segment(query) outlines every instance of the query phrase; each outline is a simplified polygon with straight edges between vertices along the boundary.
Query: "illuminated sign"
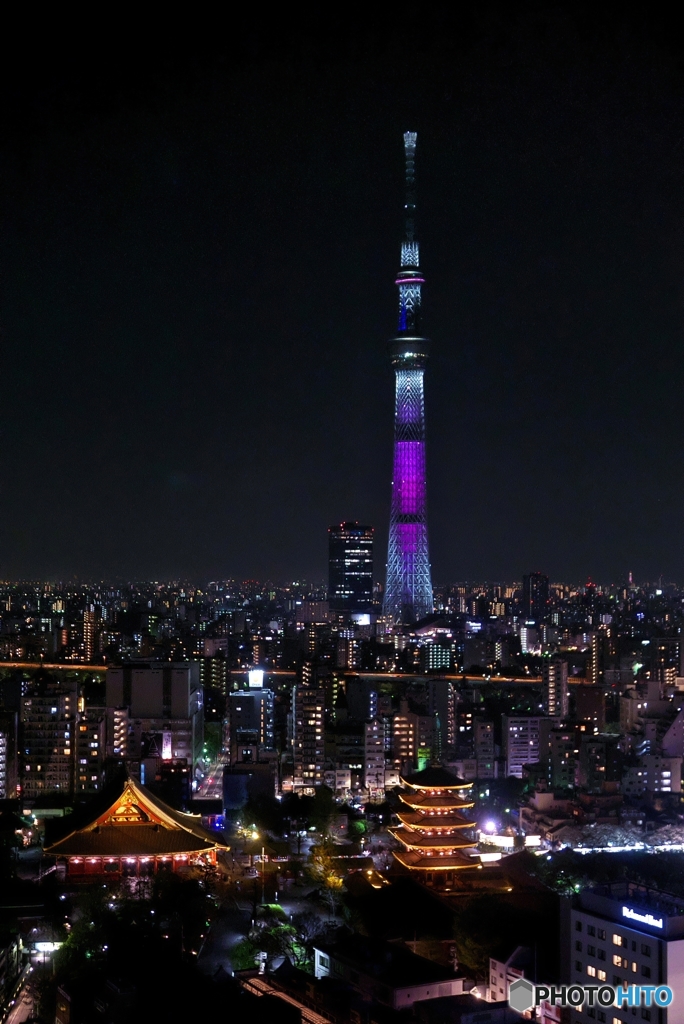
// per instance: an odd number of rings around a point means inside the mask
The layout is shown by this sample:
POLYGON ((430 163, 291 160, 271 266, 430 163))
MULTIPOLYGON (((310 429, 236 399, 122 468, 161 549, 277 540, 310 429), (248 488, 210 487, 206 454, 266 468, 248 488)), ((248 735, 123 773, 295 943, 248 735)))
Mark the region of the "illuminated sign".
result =
POLYGON ((249 688, 263 688, 264 669, 251 669, 249 672, 249 688))
POLYGON ((172 734, 169 730, 162 733, 162 760, 171 760, 173 756, 172 751, 172 734))
POLYGON ((431 757, 431 749, 428 747, 419 747, 417 750, 417 761, 418 771, 422 771, 429 766, 431 757))
POLYGON ((628 907, 624 906, 622 908, 622 913, 623 917, 654 927, 662 929, 663 927, 663 918, 656 919, 650 914, 641 914, 628 907))
POLYGON ((58 949, 62 946, 62 942, 42 942, 36 942, 34 946, 35 950, 39 952, 52 952, 58 949))

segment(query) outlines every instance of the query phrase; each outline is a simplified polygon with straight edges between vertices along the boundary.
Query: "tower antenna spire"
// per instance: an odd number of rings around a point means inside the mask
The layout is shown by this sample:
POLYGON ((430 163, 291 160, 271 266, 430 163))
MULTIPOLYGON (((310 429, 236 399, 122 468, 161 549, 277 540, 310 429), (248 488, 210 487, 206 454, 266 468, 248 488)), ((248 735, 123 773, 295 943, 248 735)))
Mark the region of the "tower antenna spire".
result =
POLYGON ((421 334, 421 288, 424 281, 419 264, 419 245, 415 238, 415 155, 417 132, 406 132, 404 136, 405 162, 405 237, 401 245, 401 265, 396 280, 399 293, 398 333, 390 344, 390 353, 396 379, 393 480, 384 613, 396 622, 410 623, 429 615, 434 608, 429 558, 427 525, 424 397, 423 380, 429 352, 429 343, 421 334))
POLYGON ((413 242, 415 233, 415 212, 416 208, 415 199, 415 154, 417 138, 417 132, 405 132, 403 137, 405 153, 405 225, 406 241, 413 242))

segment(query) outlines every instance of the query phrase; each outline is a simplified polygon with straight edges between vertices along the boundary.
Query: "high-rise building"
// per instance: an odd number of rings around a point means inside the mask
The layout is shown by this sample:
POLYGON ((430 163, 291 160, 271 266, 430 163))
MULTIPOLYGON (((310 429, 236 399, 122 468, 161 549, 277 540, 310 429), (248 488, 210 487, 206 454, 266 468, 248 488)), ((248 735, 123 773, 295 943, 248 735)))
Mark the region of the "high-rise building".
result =
POLYGON ((73 793, 74 745, 77 704, 76 688, 48 683, 37 686, 21 700, 22 744, 20 767, 22 778, 22 796, 27 799, 34 799, 49 794, 63 794, 68 796, 73 793))
POLYGON ((83 617, 83 654, 84 660, 88 663, 93 661, 97 652, 98 629, 99 625, 98 618, 98 612, 94 606, 90 605, 84 610, 83 617))
POLYGON ((682 669, 684 650, 681 637, 652 637, 649 646, 652 677, 662 684, 669 685, 675 685, 675 678, 682 675, 682 669))
POLYGON ((329 528, 329 576, 328 605, 331 610, 351 613, 371 609, 373 594, 373 528, 354 522, 344 522, 329 528))
MULTIPOLYGON (((129 709, 129 725, 127 747, 129 757, 139 758, 151 744, 159 751, 162 760, 167 761, 184 759, 196 770, 202 761, 204 736, 203 692, 200 683, 200 670, 197 662, 153 663, 128 665, 108 669, 106 675, 106 709, 129 709)), ((107 737, 108 746, 113 746, 113 737, 107 737)), ((107 714, 108 722, 113 724, 112 716, 107 714)))
POLYGON ((551 723, 549 719, 538 716, 507 716, 503 715, 502 736, 506 761, 506 775, 522 778, 524 764, 536 764, 547 759, 548 737, 551 723))
POLYGON ((106 753, 106 708, 92 708, 79 714, 75 729, 75 774, 74 789, 76 793, 96 793, 101 789, 104 775, 104 764, 106 753))
POLYGON ((230 764, 238 763, 259 762, 261 751, 274 749, 274 692, 264 687, 230 692, 228 705, 230 764))
POLYGON ((358 721, 364 721, 373 719, 377 716, 378 700, 377 687, 372 680, 358 677, 348 679, 346 685, 347 714, 349 718, 358 721))
MULTIPOLYGON (((569 952, 563 963, 562 983, 574 985, 614 985, 620 993, 640 984, 645 1004, 647 985, 652 993, 661 985, 669 985, 674 991, 676 1000, 684 983, 684 900, 661 890, 652 890, 641 884, 621 881, 591 889, 585 888, 574 898, 563 929, 562 946, 569 952)), ((608 1022, 623 1024, 636 1020, 636 1008, 626 997, 604 1011, 608 1022)), ((682 1020, 676 1002, 671 1010, 658 1009, 654 1000, 651 1009, 640 1008, 638 1016, 641 1021, 672 1022, 682 1020)), ((563 1018, 573 1024, 583 1024, 589 1016, 586 1003, 581 1007, 569 1008, 563 1018)))
POLYGON ((384 724, 376 719, 365 723, 364 728, 364 785, 368 792, 371 801, 383 800, 385 793, 385 765, 384 742, 384 724))
POLYGON ((324 780, 324 732, 325 690, 321 688, 307 688, 297 684, 292 691, 292 735, 294 768, 293 773, 293 791, 302 794, 313 794, 316 788, 322 785, 324 780))
POLYGON ((573 788, 576 784, 579 751, 578 745, 578 736, 574 728, 563 728, 559 726, 550 730, 547 765, 548 771, 548 783, 552 789, 573 788))
POLYGON ((476 765, 477 779, 484 779, 495 778, 497 774, 496 748, 495 744, 494 723, 490 721, 475 719, 473 723, 473 742, 476 765))
POLYGON ((426 493, 425 420, 423 379, 430 345, 421 335, 421 287, 424 281, 419 265, 419 245, 415 238, 415 165, 416 133, 408 132, 404 134, 406 170, 405 237, 401 247, 401 265, 396 281, 399 291, 398 333, 391 343, 390 349, 396 380, 393 479, 384 613, 396 621, 411 622, 426 616, 434 609, 428 543, 426 493))
POLYGON ((533 572, 523 576, 523 616, 527 619, 531 619, 538 622, 544 619, 548 611, 549 605, 549 577, 541 572, 533 572))
POLYGON ((17 749, 18 715, 16 711, 0 711, 0 800, 13 799, 17 793, 18 774, 17 749))
POLYGON ((620 736, 603 734, 601 735, 583 735, 580 740, 578 784, 590 793, 615 792, 617 783, 621 782, 624 757, 619 748, 620 736))
POLYGON ((613 649, 610 626, 602 625, 592 634, 591 643, 591 656, 588 668, 589 682, 595 686, 603 686, 605 679, 605 672, 610 664, 613 657, 613 649))
POLYGON ((573 693, 575 708, 575 718, 578 723, 584 723, 587 727, 584 731, 593 734, 603 732, 606 720, 606 701, 603 689, 597 686, 585 685, 573 686, 573 693))
POLYGON ((421 669, 423 673, 438 672, 450 672, 453 666, 453 655, 451 645, 445 642, 429 642, 421 646, 420 651, 420 657, 421 669))
POLYGON ((542 669, 543 688, 546 713, 551 717, 567 718, 569 710, 568 679, 568 664, 561 657, 543 658, 542 669))
POLYGON ((435 717, 430 715, 420 715, 410 712, 407 701, 401 700, 399 711, 392 716, 391 731, 391 749, 393 766, 402 771, 407 767, 424 767, 431 762, 435 746, 435 717))
POLYGON ((457 691, 452 681, 443 679, 432 679, 427 682, 428 714, 434 718, 435 736, 438 748, 434 753, 440 759, 452 754, 456 744, 456 719, 457 691))

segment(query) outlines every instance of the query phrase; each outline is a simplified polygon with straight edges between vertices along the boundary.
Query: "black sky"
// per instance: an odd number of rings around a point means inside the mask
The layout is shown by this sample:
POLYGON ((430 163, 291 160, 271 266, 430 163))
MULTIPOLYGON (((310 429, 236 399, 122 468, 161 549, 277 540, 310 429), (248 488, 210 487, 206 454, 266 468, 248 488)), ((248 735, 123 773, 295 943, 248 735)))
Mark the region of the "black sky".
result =
POLYGON ((434 344, 427 385, 430 532, 434 579, 516 578, 533 567, 566 578, 684 577, 684 151, 684 55, 679 27, 661 14, 560 5, 475 5, 426 11, 415 31, 369 22, 241 24, 199 40, 127 47, 23 47, 5 67, 0 142, 0 574, 5 577, 324 577, 328 524, 351 517, 376 525, 381 578, 390 498, 393 392, 386 342, 393 332, 402 195, 402 130, 418 130, 419 231, 425 275, 425 327, 434 344))

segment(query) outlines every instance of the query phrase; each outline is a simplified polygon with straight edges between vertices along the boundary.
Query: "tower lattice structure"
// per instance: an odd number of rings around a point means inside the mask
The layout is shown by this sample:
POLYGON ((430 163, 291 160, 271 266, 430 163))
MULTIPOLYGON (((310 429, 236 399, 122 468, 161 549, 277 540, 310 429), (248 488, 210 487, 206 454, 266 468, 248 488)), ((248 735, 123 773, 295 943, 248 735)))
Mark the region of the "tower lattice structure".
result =
POLYGON ((384 613, 398 622, 411 623, 433 611, 433 598, 428 543, 426 489, 424 376, 430 345, 421 334, 421 287, 424 281, 419 264, 419 244, 415 239, 415 167, 416 133, 408 132, 404 134, 406 171, 405 238, 401 246, 401 265, 396 281, 399 291, 398 333, 389 346, 396 379, 394 451, 391 511, 384 613))

